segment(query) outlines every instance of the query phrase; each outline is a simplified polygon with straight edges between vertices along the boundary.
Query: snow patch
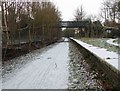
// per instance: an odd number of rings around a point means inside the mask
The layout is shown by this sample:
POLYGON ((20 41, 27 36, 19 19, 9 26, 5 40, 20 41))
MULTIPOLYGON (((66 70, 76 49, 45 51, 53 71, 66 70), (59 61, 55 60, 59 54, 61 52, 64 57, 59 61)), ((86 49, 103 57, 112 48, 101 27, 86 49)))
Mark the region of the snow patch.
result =
POLYGON ((110 39, 108 40, 107 41, 108 44, 120 47, 120 44, 112 42, 117 39, 110 39))

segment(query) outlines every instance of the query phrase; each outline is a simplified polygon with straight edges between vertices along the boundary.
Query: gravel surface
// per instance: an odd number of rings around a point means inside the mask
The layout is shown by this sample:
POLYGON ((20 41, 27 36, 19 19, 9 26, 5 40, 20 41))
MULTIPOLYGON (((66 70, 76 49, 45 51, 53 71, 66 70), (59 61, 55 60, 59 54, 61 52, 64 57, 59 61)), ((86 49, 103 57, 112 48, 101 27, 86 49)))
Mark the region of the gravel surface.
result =
POLYGON ((97 72, 91 70, 90 67, 90 66, 85 60, 82 56, 82 55, 76 46, 72 43, 70 43, 69 48, 70 52, 69 54, 70 58, 69 69, 69 75, 70 73, 69 80, 69 89, 102 89, 102 86, 99 80, 96 79, 96 78, 98 74, 99 73, 95 73, 97 72))

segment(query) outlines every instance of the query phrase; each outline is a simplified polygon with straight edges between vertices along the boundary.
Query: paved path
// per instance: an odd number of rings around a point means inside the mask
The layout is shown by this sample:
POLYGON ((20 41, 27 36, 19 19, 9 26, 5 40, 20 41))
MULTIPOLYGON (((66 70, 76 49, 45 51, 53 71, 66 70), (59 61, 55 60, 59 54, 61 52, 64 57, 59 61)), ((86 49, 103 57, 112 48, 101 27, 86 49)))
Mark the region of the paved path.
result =
MULTIPOLYGON (((3 78, 3 89, 48 89, 65 89, 67 88, 68 78, 68 64, 69 56, 68 58, 69 48, 69 44, 66 42, 62 42, 64 43, 59 43, 55 45, 47 50, 41 53, 38 52, 38 55, 33 58, 31 58, 32 61, 27 64, 23 67, 16 71, 15 71, 14 75, 5 81, 6 78, 3 78)), ((21 58, 24 59, 24 58, 25 57, 21 58)), ((21 60, 20 58, 19 60, 21 60)), ((8 76, 10 76, 9 74, 8 76)))

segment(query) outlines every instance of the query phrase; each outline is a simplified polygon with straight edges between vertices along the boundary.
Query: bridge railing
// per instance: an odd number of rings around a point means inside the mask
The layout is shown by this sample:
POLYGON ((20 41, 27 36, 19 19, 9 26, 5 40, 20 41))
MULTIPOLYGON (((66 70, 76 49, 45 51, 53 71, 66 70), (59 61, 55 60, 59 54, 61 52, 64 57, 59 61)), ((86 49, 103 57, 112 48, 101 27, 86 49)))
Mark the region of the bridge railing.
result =
POLYGON ((69 28, 76 28, 85 27, 89 26, 91 22, 87 20, 83 20, 85 21, 60 21, 59 23, 59 27, 64 28, 64 27, 69 28))

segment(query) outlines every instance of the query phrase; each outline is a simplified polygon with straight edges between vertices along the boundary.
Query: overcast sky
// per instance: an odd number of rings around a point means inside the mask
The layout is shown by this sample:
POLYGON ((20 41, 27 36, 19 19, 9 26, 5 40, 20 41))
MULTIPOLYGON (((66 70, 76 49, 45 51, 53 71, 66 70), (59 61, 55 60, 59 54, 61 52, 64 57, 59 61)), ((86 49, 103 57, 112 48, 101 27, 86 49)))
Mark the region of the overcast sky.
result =
POLYGON ((57 7, 58 7, 62 14, 62 19, 65 20, 72 20, 74 17, 74 15, 76 8, 80 7, 82 5, 84 9, 87 14, 88 15, 93 14, 94 15, 98 15, 100 10, 101 5, 103 1, 104 0, 49 0, 53 2, 54 2, 57 7))
MULTIPOLYGON (((85 11, 87 15, 92 15, 90 14, 98 16, 99 12, 100 12, 100 8, 102 4, 103 0, 49 0, 51 1, 57 6, 60 11, 62 15, 62 19, 65 20, 73 20, 75 12, 75 10, 79 7, 80 9, 81 4, 83 6, 84 10, 85 11)), ((38 0, 34 0, 32 1, 36 1, 38 0)), ((48 0, 44 0, 46 1, 48 0)))

